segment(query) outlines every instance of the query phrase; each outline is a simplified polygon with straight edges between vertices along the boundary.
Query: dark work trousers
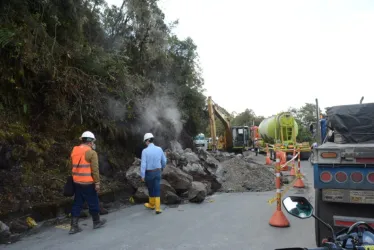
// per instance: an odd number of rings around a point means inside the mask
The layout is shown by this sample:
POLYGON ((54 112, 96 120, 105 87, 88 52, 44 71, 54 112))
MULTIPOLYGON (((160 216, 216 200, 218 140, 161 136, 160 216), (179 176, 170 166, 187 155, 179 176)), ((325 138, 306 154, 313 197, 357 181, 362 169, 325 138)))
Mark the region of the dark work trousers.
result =
POLYGON ((74 183, 75 192, 74 201, 72 208, 71 215, 72 213, 72 217, 80 217, 80 215, 84 202, 86 201, 88 205, 90 214, 92 215, 97 214, 99 214, 100 209, 99 208, 99 202, 98 195, 95 189, 95 185, 93 184, 80 184, 74 183))
POLYGON ((160 190, 161 174, 161 170, 157 170, 159 171, 146 171, 145 177, 145 181, 149 192, 149 197, 160 197, 160 190))

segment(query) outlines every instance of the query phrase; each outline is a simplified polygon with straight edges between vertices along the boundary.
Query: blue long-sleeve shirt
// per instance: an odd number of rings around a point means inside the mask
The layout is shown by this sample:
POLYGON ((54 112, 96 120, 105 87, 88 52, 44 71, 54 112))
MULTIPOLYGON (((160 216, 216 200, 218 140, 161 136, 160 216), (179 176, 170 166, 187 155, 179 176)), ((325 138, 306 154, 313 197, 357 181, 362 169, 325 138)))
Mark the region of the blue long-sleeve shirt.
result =
POLYGON ((167 160, 163 151, 161 147, 156 146, 152 143, 150 143, 147 148, 146 148, 142 151, 141 158, 141 177, 145 179, 145 174, 146 170, 153 170, 159 168, 165 168, 167 161, 167 160))

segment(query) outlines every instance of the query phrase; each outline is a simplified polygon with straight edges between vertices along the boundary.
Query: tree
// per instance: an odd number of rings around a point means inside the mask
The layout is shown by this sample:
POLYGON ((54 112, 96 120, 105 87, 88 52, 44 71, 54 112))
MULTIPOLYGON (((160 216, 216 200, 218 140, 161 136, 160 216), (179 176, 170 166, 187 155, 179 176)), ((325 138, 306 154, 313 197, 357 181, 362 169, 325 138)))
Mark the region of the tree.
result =
POLYGON ((265 119, 263 116, 256 116, 253 110, 251 109, 246 109, 246 110, 235 117, 232 122, 232 125, 243 126, 253 126, 251 125, 259 126, 260 122, 265 119))
MULTIPOLYGON (((0 125, 5 132, 0 132, 0 143, 12 153, 11 157, 0 154, 1 169, 7 170, 1 173, 0 188, 1 212, 10 211, 11 197, 30 197, 30 203, 56 200, 61 192, 61 183, 52 180, 51 175, 63 180, 68 170, 65 163, 70 150, 83 130, 92 130, 97 137, 98 153, 105 156, 113 172, 126 170, 133 159, 133 154, 138 145, 142 145, 141 135, 152 130, 161 146, 166 147, 169 140, 174 139, 181 133, 193 135, 205 129, 207 122, 205 97, 202 93, 204 81, 201 76, 195 44, 191 38, 180 40, 171 30, 176 24, 167 25, 164 21, 164 15, 155 0, 124 0, 120 7, 108 6, 104 0, 65 1, 25 0, 1 0, 0 33, 0 125), (49 191, 43 193, 44 186, 49 191)), ((104 189, 107 181, 103 181, 104 189)))
POLYGON ((305 105, 298 109, 294 108, 290 108, 288 111, 292 113, 296 120, 298 124, 299 130, 298 128, 298 133, 297 140, 301 142, 312 142, 313 140, 313 135, 310 133, 309 128, 310 124, 313 123, 315 124, 317 120, 316 116, 316 105, 311 103, 306 103, 305 105))

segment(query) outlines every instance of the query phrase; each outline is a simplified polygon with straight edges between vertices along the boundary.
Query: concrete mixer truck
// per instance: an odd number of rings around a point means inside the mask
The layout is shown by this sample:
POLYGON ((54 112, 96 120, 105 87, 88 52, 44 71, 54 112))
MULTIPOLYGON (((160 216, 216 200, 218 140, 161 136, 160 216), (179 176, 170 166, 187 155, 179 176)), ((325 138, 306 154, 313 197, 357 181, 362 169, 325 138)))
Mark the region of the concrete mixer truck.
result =
POLYGON ((275 161, 275 149, 277 148, 284 152, 288 155, 292 155, 295 147, 300 149, 301 153, 301 159, 308 159, 311 153, 311 148, 309 142, 297 143, 296 138, 298 134, 298 125, 296 121, 290 112, 283 112, 279 114, 265 119, 260 123, 259 128, 259 132, 262 139, 259 146, 261 152, 266 152, 266 143, 270 144, 269 145, 270 158, 275 161))

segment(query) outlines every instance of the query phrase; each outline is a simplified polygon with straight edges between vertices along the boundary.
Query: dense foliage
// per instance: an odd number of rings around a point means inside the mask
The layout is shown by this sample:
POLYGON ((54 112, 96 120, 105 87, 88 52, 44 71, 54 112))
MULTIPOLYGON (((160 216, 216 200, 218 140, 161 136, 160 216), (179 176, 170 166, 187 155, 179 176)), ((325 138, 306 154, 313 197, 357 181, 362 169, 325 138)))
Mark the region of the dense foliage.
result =
POLYGON ((0 213, 20 210, 30 203, 52 201, 60 197, 62 184, 67 172, 66 164, 70 151, 83 131, 90 130, 98 136, 98 151, 105 166, 110 165, 110 170, 100 169, 109 176, 115 171, 125 170, 145 132, 153 132, 159 139, 158 143, 165 147, 167 141, 181 135, 183 139, 194 135, 206 127, 205 98, 202 94, 203 83, 197 63, 196 46, 191 39, 180 40, 171 31, 176 22, 169 25, 164 22, 164 15, 157 5, 157 0, 124 0, 121 7, 108 6, 104 0, 59 1, 55 0, 5 0, 0 3, 1 11, 0 24, 0 117, 0 176, 0 213), (22 197, 29 197, 26 202, 22 197))

